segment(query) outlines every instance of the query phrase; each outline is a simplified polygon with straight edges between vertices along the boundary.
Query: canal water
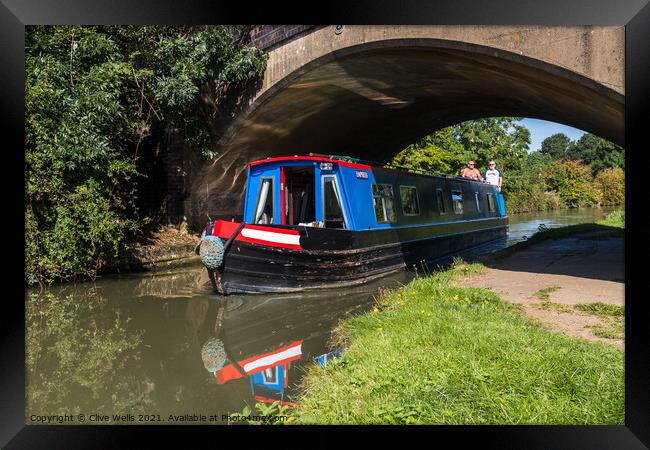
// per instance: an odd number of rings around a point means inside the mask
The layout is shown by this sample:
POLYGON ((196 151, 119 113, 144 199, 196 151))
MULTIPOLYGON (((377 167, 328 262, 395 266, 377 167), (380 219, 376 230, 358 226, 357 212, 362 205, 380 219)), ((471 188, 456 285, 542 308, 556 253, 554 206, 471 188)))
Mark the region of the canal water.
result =
MULTIPOLYGON (((265 410, 254 405, 277 400, 291 405, 299 396, 299 382, 305 366, 325 361, 336 348, 331 339, 331 330, 340 319, 372 309, 379 291, 399 287, 429 268, 392 275, 354 288, 328 289, 291 294, 264 294, 221 297, 213 294, 205 271, 198 260, 179 268, 139 274, 105 277, 92 282, 54 286, 45 291, 27 289, 27 353, 26 378, 28 423, 54 422, 47 415, 71 415, 61 423, 204 423, 227 424, 226 415, 242 412, 247 405, 262 416, 265 410)), ((603 219, 611 210, 591 208, 515 215, 510 217, 510 228, 507 240, 483 248, 469 256, 494 251, 532 236, 542 224, 551 228, 603 219)))

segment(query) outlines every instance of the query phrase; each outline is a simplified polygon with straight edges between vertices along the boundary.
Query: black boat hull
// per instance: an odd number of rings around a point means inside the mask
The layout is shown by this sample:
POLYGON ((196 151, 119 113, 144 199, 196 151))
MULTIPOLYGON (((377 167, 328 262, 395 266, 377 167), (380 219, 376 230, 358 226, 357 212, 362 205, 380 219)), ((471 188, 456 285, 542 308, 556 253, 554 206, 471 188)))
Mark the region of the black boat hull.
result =
POLYGON ((292 227, 300 231, 300 250, 266 246, 255 243, 234 240, 226 255, 220 270, 210 272, 216 289, 221 294, 268 292, 288 292, 309 289, 356 285, 408 268, 427 272, 438 264, 444 264, 462 252, 507 236, 508 217, 489 218, 402 228, 360 231, 333 230, 324 228, 292 227))

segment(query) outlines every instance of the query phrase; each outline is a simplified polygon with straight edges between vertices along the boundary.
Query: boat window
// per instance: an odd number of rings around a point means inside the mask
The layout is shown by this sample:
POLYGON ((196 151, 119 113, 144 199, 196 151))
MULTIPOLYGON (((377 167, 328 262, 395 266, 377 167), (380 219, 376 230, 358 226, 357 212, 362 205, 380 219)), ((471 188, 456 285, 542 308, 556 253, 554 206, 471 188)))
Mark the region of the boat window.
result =
POLYGON ((257 205, 255 209, 254 224, 273 224, 273 178, 263 178, 261 183, 260 190, 258 197, 257 205))
POLYGON ((343 229, 347 228, 341 201, 340 193, 334 176, 323 176, 323 209, 325 225, 326 228, 339 228, 343 229))
POLYGON ((417 193, 417 189, 412 186, 400 186, 400 194, 402 203, 403 213, 404 215, 409 216, 419 215, 419 205, 417 193))
POLYGON ((477 212, 479 212, 481 211, 480 208, 479 193, 477 192, 474 193, 476 208, 477 212))
POLYGON ((454 209, 455 214, 463 214, 463 205, 462 192, 460 191, 452 191, 452 201, 454 209))
POLYGON ((495 212, 496 210, 496 208, 494 194, 488 193, 487 196, 488 211, 491 212, 495 212))
POLYGON ((441 188, 437 188, 439 189, 436 189, 436 194, 437 200, 438 210, 440 214, 444 214, 446 213, 443 194, 443 190, 441 188))
POLYGON ((262 372, 263 376, 263 383, 266 384, 276 385, 278 382, 278 368, 276 365, 275 367, 271 367, 266 369, 262 372))
POLYGON ((372 186, 373 202, 376 220, 379 223, 396 222, 396 217, 394 205, 394 195, 392 186, 388 184, 373 184, 372 186))

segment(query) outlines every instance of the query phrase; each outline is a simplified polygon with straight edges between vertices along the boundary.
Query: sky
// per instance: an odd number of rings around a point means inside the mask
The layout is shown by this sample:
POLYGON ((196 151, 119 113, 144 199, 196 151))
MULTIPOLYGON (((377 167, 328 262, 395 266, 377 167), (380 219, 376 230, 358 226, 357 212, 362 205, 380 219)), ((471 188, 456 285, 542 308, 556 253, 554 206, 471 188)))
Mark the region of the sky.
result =
POLYGON ((563 133, 573 141, 578 140, 585 132, 581 130, 568 126, 553 122, 537 119, 525 118, 520 123, 530 131, 531 139, 531 143, 529 147, 529 151, 535 151, 540 149, 542 141, 546 138, 557 133, 563 133))

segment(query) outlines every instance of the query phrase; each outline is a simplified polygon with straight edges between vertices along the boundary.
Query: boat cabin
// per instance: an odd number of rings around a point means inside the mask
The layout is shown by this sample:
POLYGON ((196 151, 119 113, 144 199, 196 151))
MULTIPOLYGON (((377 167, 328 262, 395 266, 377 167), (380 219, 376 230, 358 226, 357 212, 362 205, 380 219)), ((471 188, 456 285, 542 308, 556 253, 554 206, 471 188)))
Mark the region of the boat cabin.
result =
POLYGON ((248 169, 244 213, 244 221, 249 224, 270 225, 305 226, 356 231, 488 218, 506 216, 503 198, 495 187, 473 180, 442 175, 419 174, 404 170, 392 169, 331 157, 309 156, 292 156, 267 159, 250 163, 248 169))

